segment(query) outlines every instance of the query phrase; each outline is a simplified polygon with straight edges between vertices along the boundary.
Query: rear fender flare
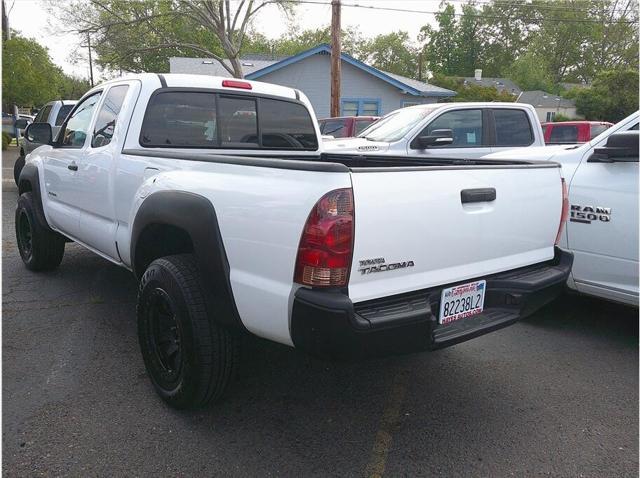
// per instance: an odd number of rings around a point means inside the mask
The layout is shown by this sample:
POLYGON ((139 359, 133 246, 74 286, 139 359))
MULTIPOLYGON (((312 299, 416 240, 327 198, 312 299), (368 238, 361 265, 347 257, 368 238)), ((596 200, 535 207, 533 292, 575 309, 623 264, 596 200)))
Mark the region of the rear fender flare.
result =
POLYGON ((243 328, 233 296, 230 280, 230 269, 219 226, 215 209, 212 203, 204 197, 196 194, 182 191, 159 191, 147 196, 138 209, 133 222, 130 250, 132 267, 135 275, 139 278, 144 274, 139 259, 135 259, 138 241, 146 227, 152 225, 165 225, 177 227, 187 232, 191 240, 205 294, 208 315, 221 324, 243 328))

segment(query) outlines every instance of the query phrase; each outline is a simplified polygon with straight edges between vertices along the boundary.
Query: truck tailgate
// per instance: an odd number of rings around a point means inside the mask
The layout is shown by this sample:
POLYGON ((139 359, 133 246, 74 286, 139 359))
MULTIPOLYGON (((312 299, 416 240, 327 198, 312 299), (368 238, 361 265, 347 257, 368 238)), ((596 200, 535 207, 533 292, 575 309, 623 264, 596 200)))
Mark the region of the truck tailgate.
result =
POLYGON ((353 261, 349 283, 349 297, 356 302, 462 281, 541 262, 554 258, 554 244, 562 212, 562 190, 560 168, 552 163, 532 165, 437 167, 410 168, 395 171, 391 168, 353 168, 351 173, 355 207, 355 232, 353 261))

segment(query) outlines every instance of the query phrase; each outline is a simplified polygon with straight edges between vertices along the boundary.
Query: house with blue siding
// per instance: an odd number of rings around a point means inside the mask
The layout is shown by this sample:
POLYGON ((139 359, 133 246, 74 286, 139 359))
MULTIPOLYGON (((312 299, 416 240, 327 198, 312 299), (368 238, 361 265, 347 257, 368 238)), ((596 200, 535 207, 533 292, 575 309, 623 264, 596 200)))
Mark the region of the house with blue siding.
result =
MULTIPOLYGON (((342 52, 341 59, 341 116, 383 115, 402 107, 435 102, 454 96, 456 92, 419 81, 374 68, 342 52)), ((330 46, 325 43, 290 57, 269 59, 262 56, 246 56, 241 59, 245 78, 299 89, 309 98, 318 118, 328 117, 330 113, 330 46)), ((170 73, 199 74, 228 77, 232 76, 214 59, 173 57, 170 60, 170 73)))

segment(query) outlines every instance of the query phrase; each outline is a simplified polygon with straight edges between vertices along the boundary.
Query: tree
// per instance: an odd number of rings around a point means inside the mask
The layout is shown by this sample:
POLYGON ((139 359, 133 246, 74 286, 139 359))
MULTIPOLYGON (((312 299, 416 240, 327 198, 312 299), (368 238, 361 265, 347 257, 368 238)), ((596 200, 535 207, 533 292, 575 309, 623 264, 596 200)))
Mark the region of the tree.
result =
POLYGON ((637 70, 612 70, 599 73, 594 80, 591 87, 571 91, 571 95, 575 98, 577 112, 589 120, 595 120, 615 122, 619 121, 638 109, 639 96, 638 91, 638 85, 640 78, 637 70))
POLYGON ((527 52, 519 58, 515 60, 511 66, 506 72, 506 76, 512 80, 523 90, 542 90, 544 91, 558 93, 557 89, 550 74, 545 58, 535 52, 527 52))
POLYGON ((454 6, 450 4, 446 4, 443 10, 437 13, 435 16, 438 23, 438 29, 435 29, 428 25, 423 26, 420 31, 419 40, 425 42, 424 50, 425 56, 431 70, 445 75, 451 75, 456 74, 456 64, 453 47, 456 43, 457 27, 455 17, 455 10, 454 6))
POLYGON ((215 59, 234 77, 243 78, 240 57, 250 25, 261 9, 270 4, 276 5, 284 12, 290 12, 291 2, 284 0, 241 0, 232 4, 230 0, 144 0, 132 2, 127 0, 88 0, 70 0, 61 5, 52 0, 51 11, 74 31, 84 35, 91 35, 98 55, 98 63, 110 69, 133 71, 167 71, 168 56, 197 55, 215 59))
POLYGON ((412 78, 416 78, 418 73, 418 50, 410 44, 408 32, 403 31, 398 31, 383 35, 379 35, 370 40, 363 43, 360 48, 358 53, 359 59, 381 70, 401 75, 412 78))
POLYGON ((467 84, 463 78, 457 77, 449 77, 436 73, 430 81, 431 84, 444 88, 456 91, 457 95, 450 100, 454 102, 480 101, 487 102, 495 101, 506 102, 514 102, 517 98, 508 92, 500 91, 493 87, 486 87, 473 84, 467 84))
POLYGON ((38 106, 51 100, 60 98, 73 99, 80 97, 88 88, 88 81, 70 77, 64 74, 61 69, 53 64, 47 50, 34 40, 22 37, 17 32, 12 32, 12 39, 3 42, 2 51, 3 107, 7 110, 14 104, 27 107, 38 106))

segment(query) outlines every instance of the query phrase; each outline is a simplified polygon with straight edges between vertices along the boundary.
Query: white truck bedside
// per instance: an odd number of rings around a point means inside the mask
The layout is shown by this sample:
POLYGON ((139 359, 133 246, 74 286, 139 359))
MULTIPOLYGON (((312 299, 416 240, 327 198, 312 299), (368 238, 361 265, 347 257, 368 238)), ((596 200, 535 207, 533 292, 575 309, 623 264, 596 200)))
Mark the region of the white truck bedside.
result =
POLYGON ((137 308, 139 342, 147 371, 159 395, 173 407, 197 407, 221 396, 237 363, 238 335, 246 332, 320 355, 370 355, 442 348, 510 325, 560 294, 571 268, 572 255, 555 247, 568 211, 559 165, 545 161, 386 157, 322 153, 318 126, 308 99, 300 91, 271 84, 204 76, 147 74, 114 80, 93 88, 80 100, 53 140, 49 123, 32 123, 27 134, 44 144, 29 155, 21 173, 15 225, 19 252, 27 268, 36 271, 58 267, 67 241, 75 241, 116 264, 131 270, 140 280, 137 308))

